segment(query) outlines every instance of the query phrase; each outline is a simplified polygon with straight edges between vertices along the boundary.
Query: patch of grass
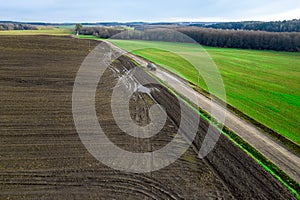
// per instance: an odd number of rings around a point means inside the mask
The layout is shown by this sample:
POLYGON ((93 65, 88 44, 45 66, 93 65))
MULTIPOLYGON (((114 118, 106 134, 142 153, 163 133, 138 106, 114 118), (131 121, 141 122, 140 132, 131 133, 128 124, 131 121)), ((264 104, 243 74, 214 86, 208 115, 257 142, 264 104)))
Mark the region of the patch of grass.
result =
MULTIPOLYGON (((230 49, 223 48, 203 47, 213 59, 219 70, 224 82, 227 98, 227 103, 256 121, 277 132, 299 145, 300 143, 300 94, 299 90, 300 84, 300 53, 279 52, 269 51, 230 49)), ((184 59, 173 53, 164 49, 177 51, 179 49, 191 58, 197 59, 197 53, 201 47, 194 44, 161 42, 145 41, 119 40, 109 40, 124 49, 158 64, 194 84, 199 86, 207 92, 207 88, 203 80, 198 84, 198 72, 184 59)), ((219 94, 212 94, 218 96, 219 94)))
POLYGON ((101 40, 103 40, 97 37, 98 36, 89 35, 78 35, 78 38, 81 39, 90 39, 101 40))

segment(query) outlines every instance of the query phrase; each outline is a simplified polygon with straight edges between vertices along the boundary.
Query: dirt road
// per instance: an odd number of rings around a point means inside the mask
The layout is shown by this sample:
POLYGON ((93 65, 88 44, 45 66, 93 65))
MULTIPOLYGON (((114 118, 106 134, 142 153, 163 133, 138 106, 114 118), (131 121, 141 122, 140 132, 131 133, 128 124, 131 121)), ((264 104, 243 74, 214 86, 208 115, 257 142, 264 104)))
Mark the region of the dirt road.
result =
MULTIPOLYGON (((224 125, 233 131, 242 138, 248 143, 255 148, 275 164, 292 178, 300 184, 300 158, 292 152, 287 149, 282 145, 275 141, 269 137, 262 131, 253 125, 235 115, 235 114, 199 93, 188 87, 185 81, 175 76, 160 68, 155 71, 150 72, 164 82, 174 90, 180 94, 184 96, 193 101, 194 97, 197 96, 196 102, 192 103, 200 105, 201 109, 202 109, 211 114, 211 108, 213 107, 218 112, 226 114, 226 120, 224 125)), ((129 57, 133 59, 146 68, 148 62, 132 54, 125 54, 129 57)), ((115 49, 125 52, 125 51, 114 45, 110 43, 115 49)))
MULTIPOLYGON (((89 52, 89 42, 62 37, 22 36, 2 36, 0 40, 0 117, 0 199, 296 199, 284 187, 251 158, 225 138, 221 136, 216 148, 204 159, 200 159, 192 147, 174 163, 163 169, 154 172, 141 174, 127 173, 109 168, 94 158, 87 150, 81 141, 75 127, 72 112, 72 93, 75 79, 80 65, 89 52)), ((96 96, 96 109, 99 123, 111 141, 123 149, 135 152, 146 152, 161 148, 171 141, 178 129, 179 104, 174 95, 170 94, 166 88, 155 85, 148 86, 151 95, 143 92, 138 92, 132 96, 130 103, 131 118, 138 124, 142 126, 150 122, 148 110, 151 105, 158 103, 165 107, 168 117, 164 126, 160 133, 149 139, 140 139, 129 136, 120 130, 115 121, 111 109, 111 98, 114 86, 123 74, 135 68, 139 71, 134 79, 138 82, 152 78, 146 73, 125 57, 120 57, 110 68, 106 70, 98 85, 96 96)), ((204 120, 200 124, 196 139, 201 145, 209 124, 204 120)), ((108 53, 109 47, 107 46, 99 52, 108 53)), ((99 44, 93 41, 90 47, 94 47, 99 44)), ((125 103, 121 98, 118 103, 125 103)), ((177 141, 180 146, 183 141, 177 141)))

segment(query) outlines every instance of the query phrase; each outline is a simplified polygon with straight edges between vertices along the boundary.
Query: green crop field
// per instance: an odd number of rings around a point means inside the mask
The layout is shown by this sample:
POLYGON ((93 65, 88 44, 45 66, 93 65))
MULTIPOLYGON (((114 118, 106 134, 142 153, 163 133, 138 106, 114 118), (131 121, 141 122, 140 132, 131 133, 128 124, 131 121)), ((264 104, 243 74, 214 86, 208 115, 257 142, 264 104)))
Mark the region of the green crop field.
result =
MULTIPOLYGON (((219 70, 224 82, 227 98, 227 103, 254 119, 298 144, 300 144, 300 67, 300 53, 279 52, 271 51, 247 50, 206 47, 205 47, 203 47, 212 58, 219 70)), ((198 84, 198 72, 184 59, 172 52, 173 48, 175 53, 179 49, 191 58, 197 58, 197 53, 201 47, 195 44, 141 41, 121 40, 109 40, 113 43, 135 54, 146 58, 175 73, 193 83, 198 84), (169 51, 164 50, 169 48, 169 51)), ((203 89, 208 90, 202 79, 199 84, 203 89)))
POLYGON ((0 31, 0 35, 68 35, 72 34, 72 29, 60 28, 53 28, 55 27, 48 28, 44 28, 44 27, 38 30, 14 30, 4 31, 0 31))

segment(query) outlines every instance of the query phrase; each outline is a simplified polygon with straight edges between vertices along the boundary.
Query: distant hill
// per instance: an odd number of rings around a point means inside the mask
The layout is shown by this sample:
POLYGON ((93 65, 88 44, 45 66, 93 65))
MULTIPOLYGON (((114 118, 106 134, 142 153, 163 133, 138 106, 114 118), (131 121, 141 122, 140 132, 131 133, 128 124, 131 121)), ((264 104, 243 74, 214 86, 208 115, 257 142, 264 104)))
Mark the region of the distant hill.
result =
POLYGON ((203 24, 192 24, 189 26, 195 26, 209 28, 219 29, 236 30, 250 30, 257 31, 278 32, 300 32, 300 19, 296 19, 292 20, 276 21, 266 22, 254 21, 234 22, 229 22, 210 24, 211 25, 203 24))

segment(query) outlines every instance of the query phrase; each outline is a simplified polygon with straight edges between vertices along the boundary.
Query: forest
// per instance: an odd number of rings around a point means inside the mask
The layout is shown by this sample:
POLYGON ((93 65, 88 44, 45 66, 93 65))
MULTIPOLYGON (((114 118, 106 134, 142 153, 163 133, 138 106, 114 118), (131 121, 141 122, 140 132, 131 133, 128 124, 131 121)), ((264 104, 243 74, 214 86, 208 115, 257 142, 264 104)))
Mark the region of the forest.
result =
POLYGON ((208 46, 219 47, 235 48, 250 49, 267 50, 286 51, 293 52, 300 51, 300 33, 292 33, 286 32, 282 33, 278 32, 252 31, 242 30, 221 30, 215 29, 188 27, 190 28, 182 28, 176 29, 179 31, 187 35, 193 39, 200 44, 208 46))
POLYGON ((279 32, 300 32, 300 19, 292 19, 294 20, 274 21, 268 22, 252 21, 236 22, 232 22, 216 23, 208 25, 204 24, 193 24, 190 26, 195 26, 202 27, 220 29, 241 30, 253 30, 258 31, 279 32))
POLYGON ((87 35, 94 35, 101 38, 127 39, 131 39, 155 41, 183 42, 196 42, 202 45, 216 47, 232 48, 251 49, 296 52, 300 51, 300 33, 292 32, 274 32, 258 31, 236 30, 225 30, 209 28, 190 27, 186 26, 184 27, 180 27, 168 29, 169 28, 161 29, 148 29, 144 31, 128 30, 121 28, 88 27, 81 29, 80 34, 87 35), (183 35, 175 34, 175 31, 183 33, 191 38, 189 41, 183 35))

